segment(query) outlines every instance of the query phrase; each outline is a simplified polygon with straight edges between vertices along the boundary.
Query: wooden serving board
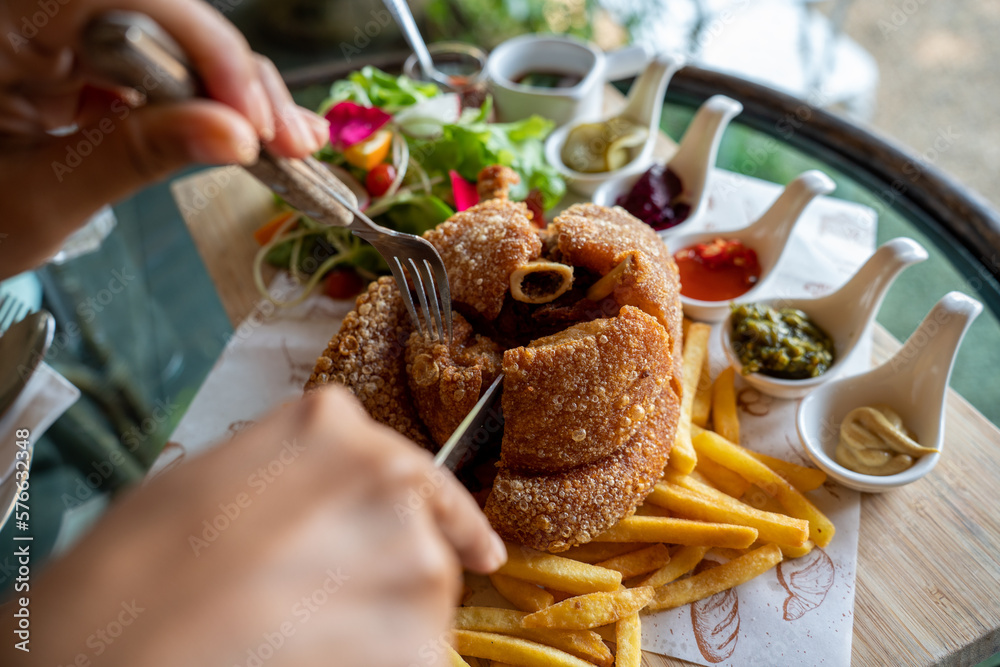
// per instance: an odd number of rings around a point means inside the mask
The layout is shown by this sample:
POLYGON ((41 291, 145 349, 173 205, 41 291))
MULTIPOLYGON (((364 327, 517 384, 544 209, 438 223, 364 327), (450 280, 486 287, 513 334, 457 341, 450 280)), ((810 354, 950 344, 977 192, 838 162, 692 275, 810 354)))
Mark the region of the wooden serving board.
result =
MULTIPOLYGON (((973 665, 1000 650, 1000 513, 995 512, 997 484, 1000 476, 1000 432, 956 392, 948 390, 946 453, 932 474, 914 484, 889 493, 863 496, 856 587, 853 645, 854 665, 973 665)), ((230 168, 208 171, 174 182, 173 193, 234 328, 248 315, 260 298, 251 280, 251 264, 258 247, 250 235, 273 212, 270 193, 242 170, 230 168)), ((879 364, 899 348, 899 342, 878 325, 874 333, 874 362, 879 364)), ((647 653, 643 662, 650 667, 691 664, 647 653)))

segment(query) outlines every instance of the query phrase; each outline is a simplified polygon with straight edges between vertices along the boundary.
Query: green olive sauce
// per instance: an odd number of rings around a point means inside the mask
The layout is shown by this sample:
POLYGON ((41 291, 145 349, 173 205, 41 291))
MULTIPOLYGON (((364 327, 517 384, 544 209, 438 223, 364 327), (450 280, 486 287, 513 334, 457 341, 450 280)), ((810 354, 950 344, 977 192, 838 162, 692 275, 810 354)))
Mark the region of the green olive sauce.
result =
POLYGON ((743 374, 759 372, 772 377, 783 379, 805 379, 819 376, 830 368, 834 360, 834 347, 831 337, 813 322, 805 313, 797 309, 787 308, 778 310, 762 304, 733 304, 731 314, 732 328, 730 336, 733 347, 743 366, 743 374))

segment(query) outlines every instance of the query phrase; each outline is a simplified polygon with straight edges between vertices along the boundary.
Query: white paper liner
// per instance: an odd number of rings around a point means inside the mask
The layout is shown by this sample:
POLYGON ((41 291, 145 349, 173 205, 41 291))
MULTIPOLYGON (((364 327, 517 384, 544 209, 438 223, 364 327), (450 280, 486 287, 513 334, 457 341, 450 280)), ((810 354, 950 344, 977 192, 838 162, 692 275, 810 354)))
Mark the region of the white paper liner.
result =
MULTIPOLYGON (((860 499, 858 492, 830 483, 808 496, 834 523, 838 532, 830 546, 805 560, 783 564, 786 581, 794 576, 795 585, 820 588, 832 569, 832 584, 819 604, 791 620, 785 618, 815 603, 818 593, 786 613, 785 602, 789 596, 775 569, 737 588, 739 630, 721 653, 732 650, 722 662, 701 649, 694 634, 690 606, 643 616, 643 649, 701 664, 742 665, 777 664, 793 666, 850 664, 860 499), (814 560, 820 561, 803 574, 796 571, 814 560)), ((234 434, 276 406, 299 397, 315 361, 353 304, 315 295, 293 309, 276 311, 265 303, 238 328, 150 473, 156 474, 234 434)), ((818 198, 807 208, 793 234, 777 274, 762 296, 821 296, 842 285, 875 250, 876 214, 871 208, 831 198, 818 198)), ((809 464, 795 431, 795 413, 798 403, 762 396, 737 379, 737 391, 741 399, 741 441, 750 448, 791 461, 809 464)), ((780 186, 716 169, 707 214, 698 224, 705 229, 727 230, 746 226, 763 212, 780 193, 780 186)), ((861 341, 845 373, 852 374, 870 368, 871 336, 861 341)), ((727 365, 717 326, 711 338, 710 354, 713 377, 727 365)), ((278 276, 271 290, 287 296, 293 288, 287 277, 278 276)))

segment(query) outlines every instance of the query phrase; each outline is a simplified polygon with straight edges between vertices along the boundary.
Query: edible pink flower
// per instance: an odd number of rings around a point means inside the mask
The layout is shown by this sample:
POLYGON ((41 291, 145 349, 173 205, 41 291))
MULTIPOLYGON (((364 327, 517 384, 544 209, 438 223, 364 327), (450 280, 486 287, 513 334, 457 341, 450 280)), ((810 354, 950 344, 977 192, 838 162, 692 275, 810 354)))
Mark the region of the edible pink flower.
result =
POLYGON ((449 170, 449 175, 451 183, 457 211, 463 211, 479 203, 479 197, 476 185, 467 181, 457 172, 453 170, 449 170))
POLYGON ((330 123, 330 139, 333 146, 338 149, 342 149, 365 140, 391 120, 391 115, 376 107, 365 107, 349 101, 343 101, 332 107, 327 113, 325 117, 330 123))

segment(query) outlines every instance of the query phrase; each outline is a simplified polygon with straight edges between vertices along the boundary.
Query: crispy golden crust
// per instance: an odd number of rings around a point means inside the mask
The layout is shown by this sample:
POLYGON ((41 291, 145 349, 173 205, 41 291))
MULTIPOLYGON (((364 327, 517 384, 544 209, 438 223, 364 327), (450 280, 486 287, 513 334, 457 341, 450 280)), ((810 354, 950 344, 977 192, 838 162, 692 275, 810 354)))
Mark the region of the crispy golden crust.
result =
POLYGON ((510 273, 541 254, 541 241, 530 221, 530 215, 524 204, 501 199, 491 199, 459 213, 423 235, 438 249, 447 270, 453 302, 465 305, 489 320, 495 319, 500 312, 509 286, 510 273))
POLYGON ((359 398, 372 418, 395 429, 424 447, 430 447, 430 439, 410 396, 404 362, 405 344, 414 329, 393 277, 382 277, 369 285, 367 291, 357 298, 355 309, 346 316, 339 332, 333 336, 324 352, 318 359, 305 389, 309 391, 332 382, 346 386, 359 398))
POLYGON ((502 349, 488 338, 474 333, 468 322, 456 312, 453 321, 453 341, 451 347, 435 342, 416 332, 410 335, 406 351, 406 370, 413 399, 419 414, 435 442, 442 445, 477 402, 483 389, 489 386, 501 372, 502 349))
POLYGON ((624 306, 618 316, 575 325, 557 334, 536 340, 530 346, 507 350, 503 361, 504 381, 503 409, 506 416, 501 459, 506 467, 524 472, 555 472, 595 462, 620 448, 639 430, 646 426, 647 416, 673 376, 668 333, 654 318, 631 306, 624 306))
POLYGON ((491 199, 507 199, 510 187, 520 183, 520 176, 511 168, 500 165, 490 165, 481 170, 477 177, 477 191, 480 201, 485 201, 491 199))
POLYGON ((671 351, 679 384, 681 371, 682 309, 678 306, 680 285, 677 267, 666 245, 650 227, 619 207, 610 208, 589 204, 576 204, 555 219, 550 226, 557 235, 557 246, 565 262, 605 275, 632 254, 634 262, 632 269, 614 292, 616 302, 634 306, 655 317, 671 335, 671 351))
POLYGON ((557 552, 588 542, 634 511, 660 477, 674 439, 680 410, 680 399, 669 385, 660 397, 646 427, 640 430, 619 450, 596 462, 559 473, 534 475, 516 472, 502 465, 486 504, 485 512, 494 528, 506 539, 537 549, 557 552))

